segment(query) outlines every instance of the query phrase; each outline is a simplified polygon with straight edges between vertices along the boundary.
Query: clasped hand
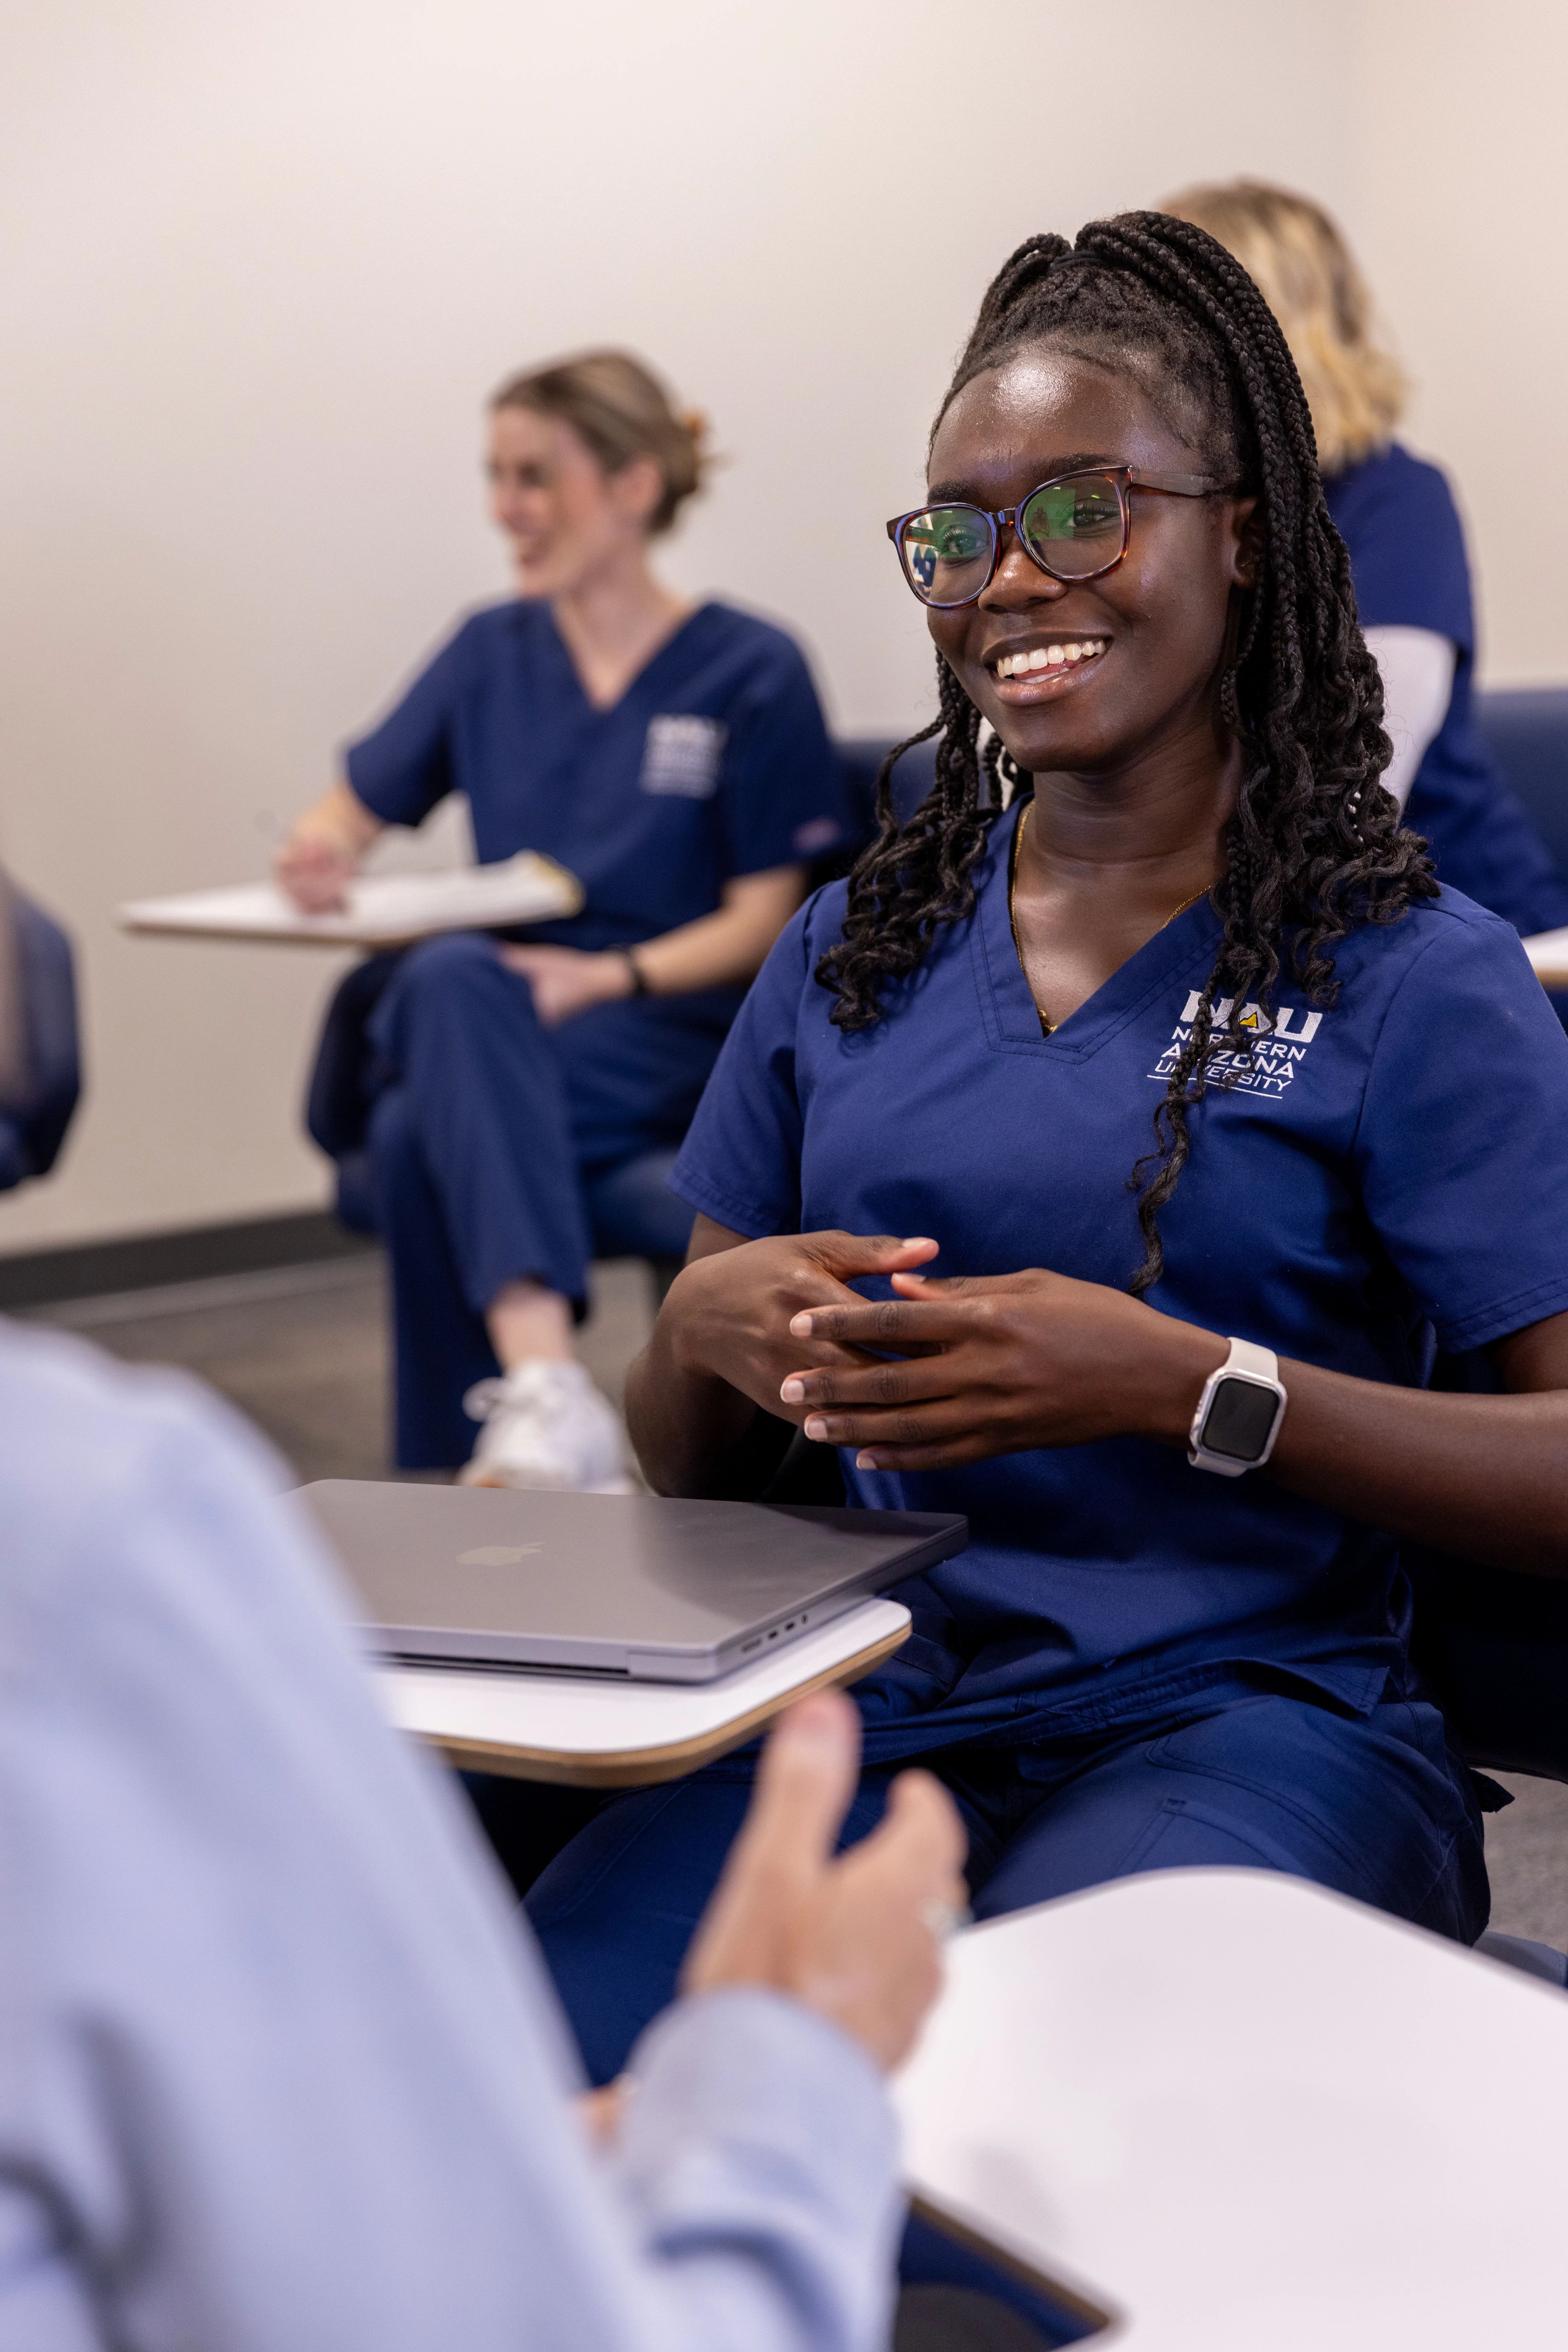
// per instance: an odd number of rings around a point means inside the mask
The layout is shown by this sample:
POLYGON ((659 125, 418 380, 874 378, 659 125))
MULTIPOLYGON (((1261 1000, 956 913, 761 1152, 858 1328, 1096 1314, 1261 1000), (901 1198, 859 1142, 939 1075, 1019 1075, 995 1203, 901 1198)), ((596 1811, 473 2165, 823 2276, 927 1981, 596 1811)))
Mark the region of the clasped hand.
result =
MULTIPOLYGON (((857 1466, 891 1472, 956 1468, 997 1454, 1134 1434, 1177 1442, 1184 1439, 1204 1381, 1224 1358, 1227 1344, 1216 1335, 1165 1316, 1117 1290, 1032 1268, 1002 1276, 933 1278, 904 1265, 841 1265, 820 1250, 823 1274, 889 1272, 895 1299, 802 1305, 788 1321, 798 1360, 776 1390, 778 1403, 813 1442, 857 1449, 857 1466)), ((862 1253, 871 1246, 851 1236, 802 1236, 806 1245, 843 1240, 862 1253)))

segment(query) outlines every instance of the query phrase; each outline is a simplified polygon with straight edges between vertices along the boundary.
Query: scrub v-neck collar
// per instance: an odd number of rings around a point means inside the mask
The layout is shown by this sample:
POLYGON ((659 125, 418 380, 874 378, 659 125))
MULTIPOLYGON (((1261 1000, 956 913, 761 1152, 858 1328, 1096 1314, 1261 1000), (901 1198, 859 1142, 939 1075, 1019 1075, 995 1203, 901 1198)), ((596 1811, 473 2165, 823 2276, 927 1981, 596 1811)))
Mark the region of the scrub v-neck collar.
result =
POLYGON ((1024 972, 1013 933, 1008 883, 1015 833, 1028 796, 1023 796, 993 826, 982 873, 977 882, 977 907, 970 929, 976 982, 988 1042, 994 1051, 1031 1054, 1074 1061, 1086 1060, 1145 1011, 1186 968, 1203 958, 1206 973, 1223 929, 1207 896, 1172 919, 1139 949, 1076 1010, 1050 1033, 1042 1033, 1038 1007, 1024 972))
POLYGON ((639 693, 655 682, 661 667, 696 625, 714 609, 712 600, 705 601, 685 617, 655 648, 638 671, 634 673, 614 702, 601 707, 590 697, 548 600, 540 600, 542 617, 553 656, 580 701, 582 713, 594 720, 616 719, 639 693))

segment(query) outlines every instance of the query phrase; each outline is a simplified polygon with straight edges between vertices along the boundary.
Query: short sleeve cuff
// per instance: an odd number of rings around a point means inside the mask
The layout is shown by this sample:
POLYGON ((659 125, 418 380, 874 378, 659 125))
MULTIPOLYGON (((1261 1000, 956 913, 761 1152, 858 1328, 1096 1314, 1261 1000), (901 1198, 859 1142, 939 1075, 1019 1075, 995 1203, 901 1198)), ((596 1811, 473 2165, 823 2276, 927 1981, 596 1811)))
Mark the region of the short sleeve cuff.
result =
POLYGON ((342 756, 343 772, 351 792, 371 814, 385 824, 417 825, 427 814, 432 802, 416 787, 411 790, 405 782, 401 790, 397 780, 376 773, 370 738, 347 746, 342 756))
POLYGON ((667 1181, 669 1188, 695 1210, 747 1239, 758 1239, 796 1229, 798 1219, 788 1219, 778 1212, 727 1192, 682 1155, 667 1181))
POLYGON ((811 864, 849 839, 848 827, 833 816, 824 814, 807 817, 789 830, 778 830, 770 838, 751 837, 734 850, 728 871, 729 878, 740 879, 753 875, 811 864))
POLYGON ((1568 1274, 1454 1318, 1435 1318, 1434 1327, 1444 1352, 1462 1352, 1489 1345, 1517 1331, 1568 1309, 1568 1274))

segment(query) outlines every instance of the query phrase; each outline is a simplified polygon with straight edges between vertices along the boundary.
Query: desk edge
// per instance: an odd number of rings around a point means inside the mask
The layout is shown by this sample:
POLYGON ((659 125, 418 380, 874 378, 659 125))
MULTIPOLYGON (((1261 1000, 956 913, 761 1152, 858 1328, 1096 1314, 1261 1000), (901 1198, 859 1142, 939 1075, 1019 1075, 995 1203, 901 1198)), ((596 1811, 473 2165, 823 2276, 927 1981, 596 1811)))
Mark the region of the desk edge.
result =
POLYGON ((423 931, 406 934, 331 933, 271 927, 241 928, 214 924, 120 919, 118 928, 128 936, 212 941, 237 946, 264 945, 297 946, 340 950, 386 950, 419 943, 425 938, 442 934, 423 931))
POLYGON ((1043 2294, 1094 2330, 1095 2352, 1122 2339, 1127 2316, 1108 2301, 1096 2300, 1084 2286, 1070 2284, 1059 2274, 1046 2270, 912 2187, 907 2191, 911 2213, 1030 2288, 1043 2294))
POLYGON ((684 1776, 740 1747, 792 1704, 821 1690, 850 1685, 864 1677, 905 1643, 912 1629, 907 1623, 794 1687, 762 1703, 714 1731, 643 1749, 619 1751, 612 1756, 583 1755, 413 1732, 462 1769, 486 1771, 506 1777, 593 1790, 652 1786, 684 1776))

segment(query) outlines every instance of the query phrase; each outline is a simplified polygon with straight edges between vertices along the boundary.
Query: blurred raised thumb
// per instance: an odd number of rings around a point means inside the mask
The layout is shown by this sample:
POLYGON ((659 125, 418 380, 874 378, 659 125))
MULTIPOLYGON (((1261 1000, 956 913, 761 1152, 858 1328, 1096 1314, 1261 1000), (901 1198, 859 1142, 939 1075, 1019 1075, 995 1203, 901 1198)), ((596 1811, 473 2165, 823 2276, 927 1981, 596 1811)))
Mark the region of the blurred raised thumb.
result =
POLYGON ((823 1866, 830 1857, 856 1787, 861 1740, 858 1711, 841 1693, 827 1690, 798 1702, 782 1716, 764 1748, 752 1805, 741 1835, 746 1861, 792 1873, 810 1873, 823 1866))

